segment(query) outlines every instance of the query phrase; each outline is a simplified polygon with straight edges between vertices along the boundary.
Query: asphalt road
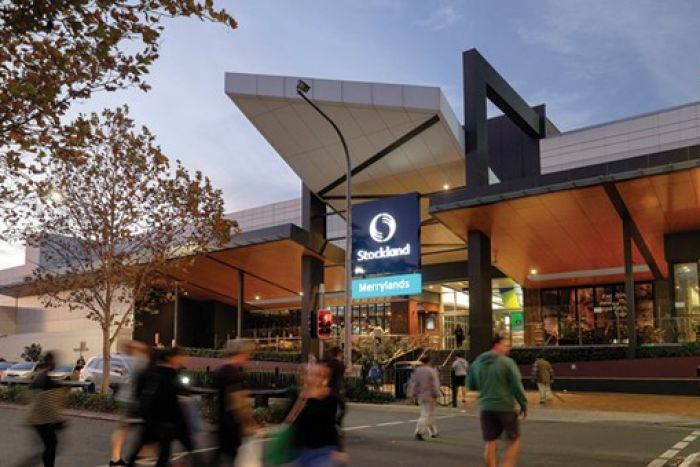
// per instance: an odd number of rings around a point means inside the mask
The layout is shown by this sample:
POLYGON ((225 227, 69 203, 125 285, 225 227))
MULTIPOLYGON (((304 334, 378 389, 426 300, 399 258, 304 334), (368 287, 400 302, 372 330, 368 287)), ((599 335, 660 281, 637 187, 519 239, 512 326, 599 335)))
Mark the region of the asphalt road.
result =
MULTIPOLYGON (((700 453, 700 424, 675 422, 625 421, 602 421, 594 414, 548 414, 542 411, 523 424, 523 450, 520 466, 647 466, 651 467, 700 465, 693 461, 694 453, 700 453)), ((415 441, 412 437, 417 411, 409 408, 355 406, 351 408, 347 421, 347 444, 352 466, 421 466, 432 465, 441 467, 482 465, 482 448, 476 414, 459 411, 443 411, 438 423, 440 437, 425 442, 415 441)), ((106 464, 110 434, 115 422, 71 417, 69 426, 62 435, 57 467, 96 467, 106 464)), ((16 467, 21 459, 39 448, 33 432, 21 425, 23 411, 13 408, 0 408, 0 467, 16 467)))

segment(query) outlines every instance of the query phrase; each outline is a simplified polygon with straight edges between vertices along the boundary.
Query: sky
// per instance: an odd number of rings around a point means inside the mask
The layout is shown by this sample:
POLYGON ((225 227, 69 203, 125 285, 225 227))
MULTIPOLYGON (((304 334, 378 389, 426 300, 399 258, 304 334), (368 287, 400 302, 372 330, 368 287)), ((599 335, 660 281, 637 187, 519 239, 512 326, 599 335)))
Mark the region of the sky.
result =
MULTIPOLYGON (((700 2, 675 0, 662 2, 647 0, 493 0, 489 2, 470 0, 219 0, 217 4, 226 8, 237 20, 240 27, 232 31, 219 25, 188 19, 168 20, 159 60, 153 66, 149 80, 154 89, 147 93, 131 90, 103 94, 75 106, 74 112, 89 112, 128 103, 134 120, 151 128, 168 157, 181 160, 192 170, 202 170, 224 194, 227 212, 298 197, 301 191, 299 180, 224 93, 224 75, 226 71, 439 86, 461 120, 462 110, 461 52, 475 47, 531 105, 546 103, 549 118, 564 131, 700 100, 700 2)), ((0 243, 0 269, 23 263, 23 248, 0 243)))

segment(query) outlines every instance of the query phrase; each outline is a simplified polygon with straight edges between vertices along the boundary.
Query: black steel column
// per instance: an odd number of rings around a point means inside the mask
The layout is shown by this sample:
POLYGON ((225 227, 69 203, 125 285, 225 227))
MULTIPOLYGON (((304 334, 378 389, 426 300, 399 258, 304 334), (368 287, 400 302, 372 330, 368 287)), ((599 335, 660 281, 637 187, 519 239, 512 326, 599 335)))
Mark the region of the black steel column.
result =
MULTIPOLYGON (((318 308, 318 298, 319 286, 324 282, 324 262, 316 257, 304 255, 302 259, 302 293, 301 330, 302 346, 301 353, 302 361, 307 361, 310 353, 315 354, 318 358, 318 341, 311 338, 309 330, 309 322, 312 310, 318 308)), ((326 238, 326 204, 320 199, 307 187, 303 184, 302 193, 302 227, 311 233, 326 238)))
POLYGON ((625 288, 627 312, 627 319, 628 351, 628 358, 635 358, 637 342, 636 327, 636 312, 634 283, 632 253, 632 221, 628 213, 622 217, 623 225, 624 263, 625 277, 625 288))
POLYGON ((469 231, 468 236, 469 257, 468 266, 469 294, 469 319, 470 357, 473 359, 481 353, 489 349, 493 334, 492 295, 491 270, 491 245, 490 238, 480 231, 469 231))
POLYGON ((237 315, 236 338, 241 339, 243 330, 242 327, 244 308, 244 300, 245 282, 244 275, 243 271, 239 270, 237 272, 237 288, 238 294, 237 298, 238 306, 237 315))
POLYGON ((466 140, 466 166, 465 164, 467 186, 480 186, 489 184, 489 175, 487 119, 487 105, 486 86, 480 64, 480 55, 474 51, 468 51, 463 53, 463 83, 465 123, 464 127, 466 140))

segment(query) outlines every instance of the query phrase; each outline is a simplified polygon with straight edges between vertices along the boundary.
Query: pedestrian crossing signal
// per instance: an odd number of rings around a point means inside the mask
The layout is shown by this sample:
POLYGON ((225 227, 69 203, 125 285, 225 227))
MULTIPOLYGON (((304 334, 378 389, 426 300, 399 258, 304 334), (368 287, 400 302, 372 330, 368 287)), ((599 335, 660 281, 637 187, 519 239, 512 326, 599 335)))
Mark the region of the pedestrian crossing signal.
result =
POLYGON ((322 309, 317 312, 317 321, 316 334, 319 339, 328 339, 332 336, 332 332, 333 318, 331 311, 326 309, 322 309))

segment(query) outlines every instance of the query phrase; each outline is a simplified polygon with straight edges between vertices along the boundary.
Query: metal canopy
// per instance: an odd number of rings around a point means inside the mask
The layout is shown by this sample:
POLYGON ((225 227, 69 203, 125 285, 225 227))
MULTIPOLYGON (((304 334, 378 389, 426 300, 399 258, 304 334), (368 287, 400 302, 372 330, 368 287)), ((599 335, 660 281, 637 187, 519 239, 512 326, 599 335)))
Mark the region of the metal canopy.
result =
MULTIPOLYGON (((617 191, 648 251, 644 252, 653 259, 662 276, 668 277, 663 240, 665 234, 700 229, 700 161, 688 161, 676 167, 669 165, 649 171, 657 175, 647 175, 641 170, 589 179, 508 192, 507 187, 491 186, 489 190, 482 190, 481 196, 457 201, 456 196, 434 200, 430 213, 464 239, 469 230, 481 230, 491 236, 494 265, 526 287, 540 287, 611 282, 624 280, 623 267, 622 221, 619 212, 620 206, 612 203, 609 194, 611 185, 617 191)), ((654 277, 638 248, 633 249, 635 280, 650 280, 654 277)))

